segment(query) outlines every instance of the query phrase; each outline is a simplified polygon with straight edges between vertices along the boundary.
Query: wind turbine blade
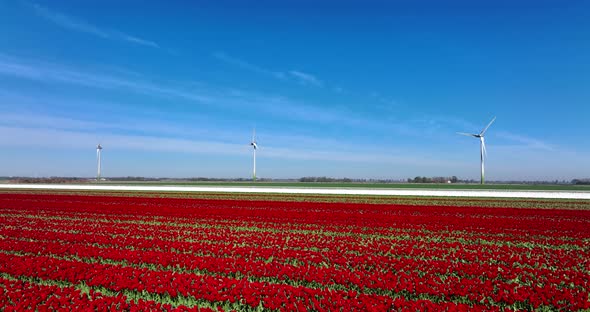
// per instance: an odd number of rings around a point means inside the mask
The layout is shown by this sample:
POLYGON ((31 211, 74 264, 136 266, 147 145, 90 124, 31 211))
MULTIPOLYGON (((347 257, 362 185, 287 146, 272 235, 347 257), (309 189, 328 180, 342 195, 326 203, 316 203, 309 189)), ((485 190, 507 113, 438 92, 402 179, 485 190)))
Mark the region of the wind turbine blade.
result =
POLYGON ((255 142, 255 128, 253 128, 252 142, 255 142))
POLYGON ((482 140, 482 145, 485 159, 486 157, 487 159, 487 151, 485 143, 486 142, 482 140))
POLYGON ((485 128, 481 131, 480 135, 484 135, 485 133, 492 124, 496 119, 496 117, 493 117, 493 118, 485 128))
POLYGON ((471 136, 476 137, 476 135, 474 134, 459 132, 456 133, 460 135, 471 136))

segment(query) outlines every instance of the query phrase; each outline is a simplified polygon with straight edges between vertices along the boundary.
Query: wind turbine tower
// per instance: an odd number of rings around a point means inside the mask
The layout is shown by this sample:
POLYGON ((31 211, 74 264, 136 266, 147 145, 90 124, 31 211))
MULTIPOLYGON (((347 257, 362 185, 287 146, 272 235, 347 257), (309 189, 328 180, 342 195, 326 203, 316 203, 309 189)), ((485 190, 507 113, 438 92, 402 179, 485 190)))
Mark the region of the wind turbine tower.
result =
POLYGON ((468 133, 458 132, 458 134, 474 137, 479 139, 480 141, 480 149, 481 171, 481 182, 482 186, 485 182, 485 180, 484 167, 485 157, 487 157, 487 151, 486 151, 484 135, 488 129, 492 124, 495 121, 496 117, 494 117, 484 129, 478 134, 472 134, 468 133))
POLYGON ((252 140, 250 144, 253 148, 253 180, 255 183, 256 179, 256 151, 258 147, 256 142, 255 135, 255 130, 254 128, 253 133, 252 140))
POLYGON ((100 181, 101 177, 101 152, 103 148, 102 147, 99 143, 96 148, 97 152, 97 181, 100 181))

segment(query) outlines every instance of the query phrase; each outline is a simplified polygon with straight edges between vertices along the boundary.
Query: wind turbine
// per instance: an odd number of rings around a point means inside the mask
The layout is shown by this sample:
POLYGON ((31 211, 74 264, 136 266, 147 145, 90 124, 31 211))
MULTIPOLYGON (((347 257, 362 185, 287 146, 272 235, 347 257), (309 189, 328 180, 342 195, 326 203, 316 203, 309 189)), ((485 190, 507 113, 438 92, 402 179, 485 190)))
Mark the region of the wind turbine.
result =
POLYGON ((487 153, 485 145, 485 141, 484 137, 485 133, 495 120, 496 118, 495 116, 484 129, 478 134, 472 134, 468 133, 458 132, 457 133, 461 135, 471 136, 477 138, 479 138, 480 142, 481 172, 481 182, 482 186, 485 182, 484 169, 484 161, 486 156, 487 158, 487 153))
POLYGON ((256 179, 256 151, 258 147, 255 137, 255 129, 254 127, 253 133, 252 140, 250 144, 253 148, 253 180, 255 183, 256 179))
POLYGON ((101 152, 103 148, 102 147, 99 143, 96 148, 97 152, 97 163, 98 167, 97 174, 97 181, 100 182, 101 176, 101 152))

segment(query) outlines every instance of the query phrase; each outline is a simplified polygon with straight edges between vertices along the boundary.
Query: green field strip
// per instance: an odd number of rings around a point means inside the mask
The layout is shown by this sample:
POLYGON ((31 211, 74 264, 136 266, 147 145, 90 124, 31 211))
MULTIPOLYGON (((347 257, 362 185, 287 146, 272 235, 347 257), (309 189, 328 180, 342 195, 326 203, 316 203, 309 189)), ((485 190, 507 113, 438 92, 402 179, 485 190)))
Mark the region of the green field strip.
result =
POLYGON ((156 186, 160 185, 165 186, 224 186, 247 187, 275 187, 326 188, 373 188, 382 189, 434 189, 459 190, 533 190, 586 191, 590 191, 590 185, 563 185, 541 184, 465 184, 455 183, 451 184, 435 183, 374 183, 352 182, 348 183, 336 182, 239 182, 172 182, 158 181, 154 182, 148 181, 145 182, 133 181, 128 182, 118 181, 94 182, 90 184, 103 185, 151 185, 156 186))

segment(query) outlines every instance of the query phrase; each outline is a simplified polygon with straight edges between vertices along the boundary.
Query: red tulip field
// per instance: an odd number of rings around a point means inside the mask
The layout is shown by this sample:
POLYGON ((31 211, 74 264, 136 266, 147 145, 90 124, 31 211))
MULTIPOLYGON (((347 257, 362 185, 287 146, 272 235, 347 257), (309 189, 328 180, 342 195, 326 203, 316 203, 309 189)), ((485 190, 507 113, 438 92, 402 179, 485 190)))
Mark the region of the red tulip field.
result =
POLYGON ((0 311, 104 310, 150 311, 493 311, 538 310, 542 311, 575 310, 590 311, 590 209, 561 209, 559 202, 551 202, 555 209, 538 208, 491 207, 388 203, 265 200, 261 197, 252 199, 143 197, 69 194, 0 194, 0 311))

